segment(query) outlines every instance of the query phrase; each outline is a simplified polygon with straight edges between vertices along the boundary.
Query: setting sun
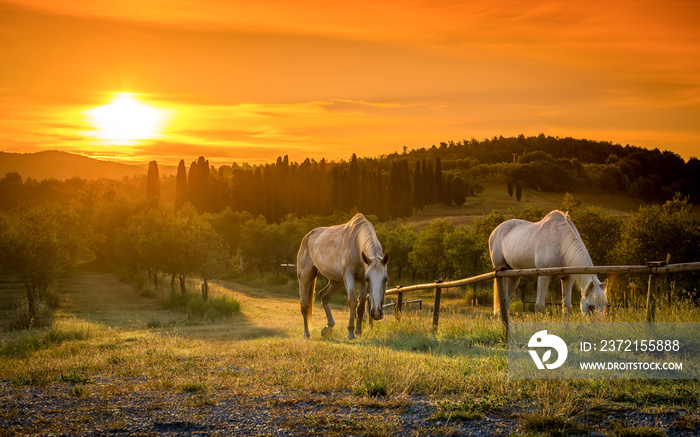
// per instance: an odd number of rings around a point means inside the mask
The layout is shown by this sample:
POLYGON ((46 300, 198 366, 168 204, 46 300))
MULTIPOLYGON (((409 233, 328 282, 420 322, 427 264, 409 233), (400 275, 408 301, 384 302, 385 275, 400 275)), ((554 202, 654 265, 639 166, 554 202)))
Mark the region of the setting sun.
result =
POLYGON ((141 102, 131 93, 120 93, 115 96, 110 104, 90 109, 87 113, 93 126, 97 129, 96 136, 104 141, 129 142, 154 138, 158 135, 164 120, 164 112, 141 102))

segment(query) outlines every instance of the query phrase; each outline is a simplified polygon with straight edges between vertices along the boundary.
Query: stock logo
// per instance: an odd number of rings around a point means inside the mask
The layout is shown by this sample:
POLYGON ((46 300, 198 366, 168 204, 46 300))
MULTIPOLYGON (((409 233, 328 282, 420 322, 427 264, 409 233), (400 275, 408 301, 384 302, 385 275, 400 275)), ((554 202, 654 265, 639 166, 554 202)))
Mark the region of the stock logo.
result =
POLYGON ((538 369, 555 369, 560 367, 566 360, 568 353, 568 349, 566 343, 559 337, 555 335, 547 334, 547 330, 542 330, 535 333, 530 339, 528 343, 528 348, 547 348, 541 358, 536 350, 529 350, 529 352, 538 369), (546 363, 550 360, 552 353, 552 349, 556 350, 558 357, 553 363, 546 363))

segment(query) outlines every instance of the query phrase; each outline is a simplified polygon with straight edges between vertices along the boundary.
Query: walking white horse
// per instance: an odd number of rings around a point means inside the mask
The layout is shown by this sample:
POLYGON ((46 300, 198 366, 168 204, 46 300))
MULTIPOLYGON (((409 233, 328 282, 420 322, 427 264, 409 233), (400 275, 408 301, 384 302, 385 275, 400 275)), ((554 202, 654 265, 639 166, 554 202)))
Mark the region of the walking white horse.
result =
MULTIPOLYGON (((495 270, 580 266, 593 266, 590 256, 574 224, 566 213, 555 210, 536 223, 515 219, 509 220, 496 227, 490 236, 489 243, 490 255, 495 270)), ((601 314, 607 305, 607 280, 602 284, 594 274, 565 275, 562 279, 563 306, 567 311, 571 312, 571 293, 574 283, 581 291, 580 310, 587 315, 592 309, 601 314)), ((518 286, 520 278, 516 277, 495 278, 494 285, 494 314, 500 309, 503 322, 507 324, 508 310, 510 295, 518 286), (506 304, 504 309, 500 304, 506 304)), ((543 310, 545 305, 545 295, 551 280, 551 276, 538 276, 536 310, 543 310)))
POLYGON ((324 331, 332 329, 335 324, 330 309, 330 297, 344 285, 347 291, 350 310, 347 339, 351 339, 360 334, 366 299, 369 295, 371 317, 375 320, 383 319, 383 306, 387 284, 387 263, 390 255, 383 253, 382 247, 377 238, 373 225, 361 214, 357 214, 348 223, 331 227, 321 227, 314 229, 303 238, 297 257, 297 273, 299 281, 300 302, 304 325, 304 338, 310 338, 308 326, 311 322, 316 279, 318 274, 325 276, 330 281, 319 293, 327 318, 328 326, 324 331), (359 306, 355 291, 355 280, 360 283, 359 306), (357 315, 357 329, 353 324, 357 315))

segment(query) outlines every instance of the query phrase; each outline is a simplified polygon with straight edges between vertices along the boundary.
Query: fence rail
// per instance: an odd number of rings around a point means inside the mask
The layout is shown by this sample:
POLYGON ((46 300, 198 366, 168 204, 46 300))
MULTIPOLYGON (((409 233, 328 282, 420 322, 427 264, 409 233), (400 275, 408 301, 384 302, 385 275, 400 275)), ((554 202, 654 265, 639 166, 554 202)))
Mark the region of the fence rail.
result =
MULTIPOLYGON (((646 265, 626 266, 585 266, 563 267, 505 270, 499 270, 464 279, 444 282, 440 281, 432 283, 407 286, 399 286, 386 291, 387 295, 397 294, 396 315, 400 319, 404 293, 416 291, 434 289, 435 297, 433 321, 434 329, 438 329, 441 295, 441 290, 445 288, 458 287, 506 277, 553 276, 580 274, 649 274, 649 279, 647 297, 647 304, 646 315, 647 321, 653 321, 655 309, 655 296, 658 286, 659 276, 674 273, 700 271, 700 262, 693 262, 663 265, 663 262, 650 262, 646 265)), ((501 313, 504 326, 508 329, 507 311, 501 313)))

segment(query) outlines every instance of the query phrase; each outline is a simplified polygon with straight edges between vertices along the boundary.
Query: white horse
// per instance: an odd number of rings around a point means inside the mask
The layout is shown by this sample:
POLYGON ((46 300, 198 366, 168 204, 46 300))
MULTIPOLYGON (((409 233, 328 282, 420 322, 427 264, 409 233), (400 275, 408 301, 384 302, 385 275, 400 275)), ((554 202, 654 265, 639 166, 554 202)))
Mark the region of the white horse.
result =
POLYGON ((319 227, 308 233, 302 241, 297 257, 297 272, 299 283, 301 310, 304 323, 304 338, 310 338, 308 326, 311 321, 316 279, 319 273, 329 279, 328 285, 319 292, 328 321, 328 328, 324 328, 324 332, 333 328, 335 324, 330 311, 330 297, 344 285, 347 291, 350 310, 347 339, 354 339, 356 334, 361 334, 361 326, 365 308, 365 302, 369 294, 371 317, 375 320, 383 319, 383 306, 387 284, 387 270, 388 254, 383 254, 382 246, 378 240, 373 225, 361 214, 357 214, 348 223, 331 227, 319 227), (355 291, 355 280, 360 283, 359 306, 355 291), (356 330, 353 324, 356 314, 358 319, 356 330))
MULTIPOLYGON (((580 266, 593 266, 590 256, 574 224, 566 213, 555 210, 536 223, 515 219, 509 220, 496 227, 490 236, 489 243, 490 255, 495 270, 580 266)), ((607 305, 607 280, 601 283, 595 274, 580 274, 567 276, 562 278, 563 305, 567 312, 571 312, 571 293, 574 283, 582 291, 580 305, 582 313, 587 314, 594 309, 601 314, 607 305)), ((510 300, 510 293, 514 292, 521 279, 517 277, 505 277, 494 280, 494 313, 498 312, 501 303, 505 303, 505 309, 500 307, 502 320, 507 323, 508 308, 510 300)), ((536 310, 543 310, 545 305, 545 295, 551 280, 551 276, 538 276, 536 310)))

